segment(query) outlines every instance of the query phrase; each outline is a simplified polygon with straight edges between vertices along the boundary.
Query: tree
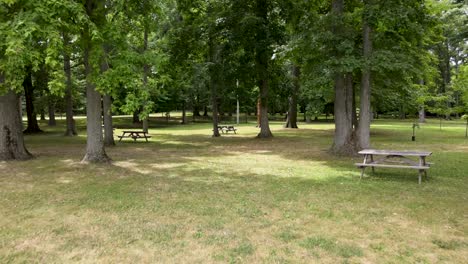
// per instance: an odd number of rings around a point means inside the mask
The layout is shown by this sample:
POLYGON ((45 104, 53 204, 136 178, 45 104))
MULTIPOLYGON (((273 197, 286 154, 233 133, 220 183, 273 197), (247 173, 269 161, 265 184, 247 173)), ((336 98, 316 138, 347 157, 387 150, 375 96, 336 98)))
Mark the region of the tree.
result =
POLYGON ((105 151, 102 132, 101 105, 101 94, 97 91, 92 79, 92 75, 94 71, 95 67, 90 59, 90 55, 94 49, 101 46, 93 42, 91 35, 94 31, 90 29, 93 27, 96 31, 98 26, 102 26, 105 21, 105 6, 103 2, 92 0, 87 0, 84 5, 87 14, 94 23, 85 24, 82 31, 83 61, 85 69, 86 87, 86 105, 87 137, 86 154, 81 162, 102 163, 110 162, 110 160, 105 151))

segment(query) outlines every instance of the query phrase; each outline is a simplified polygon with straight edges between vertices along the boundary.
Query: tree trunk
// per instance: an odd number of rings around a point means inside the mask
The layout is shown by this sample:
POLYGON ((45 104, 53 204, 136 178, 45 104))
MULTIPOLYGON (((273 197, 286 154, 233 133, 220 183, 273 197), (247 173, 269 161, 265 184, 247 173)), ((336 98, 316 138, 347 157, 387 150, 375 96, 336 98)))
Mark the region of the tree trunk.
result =
POLYGON ((209 45, 209 54, 210 58, 209 59, 212 65, 211 65, 209 70, 210 72, 210 81, 212 108, 213 137, 219 137, 221 136, 218 129, 218 121, 219 123, 218 116, 218 82, 220 77, 219 75, 220 71, 219 67, 220 63, 220 55, 221 50, 219 45, 214 44, 210 36, 209 45))
POLYGON ((139 116, 140 110, 137 110, 133 112, 132 119, 132 123, 135 125, 140 123, 139 116))
POLYGON ((370 134, 371 110, 370 106, 371 92, 371 81, 370 62, 372 50, 371 29, 368 23, 365 20, 363 28, 363 55, 365 63, 362 72, 360 99, 360 102, 359 129, 357 131, 359 149, 365 149, 370 147, 370 134))
MULTIPOLYGON (((94 85, 91 80, 92 66, 89 60, 89 57, 91 49, 91 38, 89 34, 89 28, 85 26, 82 38, 84 42, 83 62, 85 67, 86 89, 86 95, 87 103, 86 101, 87 131, 87 140, 86 153, 82 161, 82 162, 101 163, 106 163, 110 161, 110 159, 105 152, 102 129, 102 121, 101 114, 102 110, 101 103, 101 94, 96 90, 94 85)), ((92 13, 91 6, 87 5, 88 16, 92 13)))
POLYGON ((113 132, 112 110, 112 100, 111 96, 106 94, 107 95, 103 95, 103 111, 104 131, 104 142, 105 146, 114 146, 115 142, 113 132))
POLYGON ((45 115, 45 111, 42 107, 40 110, 40 119, 41 121, 45 121, 46 120, 45 115))
POLYGON ((70 46, 70 41, 68 36, 65 30, 63 30, 62 33, 64 48, 63 56, 64 58, 64 70, 66 78, 65 98, 66 110, 66 129, 65 136, 76 136, 77 134, 75 123, 73 116, 73 107, 72 84, 71 67, 70 50, 69 52, 70 46))
POLYGON ((289 99, 289 107, 288 112, 287 121, 284 127, 287 128, 298 128, 297 123, 297 98, 300 86, 300 82, 299 80, 300 74, 300 70, 299 66, 295 65, 294 64, 293 69, 294 83, 291 95, 289 99))
POLYGON ((49 96, 48 110, 48 114, 49 118, 48 123, 49 126, 56 126, 55 111, 55 103, 54 99, 49 96))
POLYGON ((26 108, 27 116, 27 127, 24 133, 38 133, 43 131, 38 127, 37 116, 34 106, 34 87, 32 83, 32 68, 28 66, 27 73, 27 74, 23 82, 23 86, 25 93, 26 108))
MULTIPOLYGON (((114 146, 115 144, 113 132, 112 109, 112 100, 111 96, 108 90, 108 93, 102 96, 103 115, 104 131, 104 146, 114 146)), ((105 44, 102 45, 103 53, 101 57, 100 68, 101 75, 110 69, 109 64, 107 60, 107 57, 109 53, 109 47, 105 44)))
POLYGON ((0 161, 11 160, 25 160, 33 157, 27 150, 24 143, 22 128, 22 122, 20 112, 20 108, 21 106, 19 96, 11 90, 4 95, 0 97, 0 161))
POLYGON ((182 108, 182 117, 181 124, 187 124, 186 109, 186 103, 187 102, 183 101, 182 108))
MULTIPOLYGON (((257 76, 257 81, 260 91, 260 133, 256 136, 259 138, 269 138, 273 136, 269 127, 268 112, 268 103, 269 81, 268 70, 271 53, 269 45, 255 45, 255 64, 257 76)), ((256 43, 268 43, 268 35, 267 31, 268 25, 268 0, 257 0, 255 10, 256 16, 260 19, 261 27, 264 27, 256 30, 256 43)))
POLYGON ((424 123, 426 122, 426 118, 424 105, 420 106, 420 107, 418 111, 419 119, 419 123, 424 123))
MULTIPOLYGON (((150 73, 150 67, 146 62, 143 66, 143 88, 146 92, 147 91, 149 90, 148 85, 148 77, 150 73)), ((144 27, 143 42, 144 45, 143 48, 143 54, 147 51, 148 47, 149 26, 146 22, 144 27)), ((143 131, 147 133, 148 133, 149 125, 149 112, 144 110, 145 116, 143 120, 143 131), (145 114, 148 113, 147 115, 145 114)), ((146 99, 144 102, 143 108, 145 108, 147 104, 146 99)))
POLYGON ((354 137, 352 117, 352 79, 351 74, 347 74, 346 77, 342 74, 337 74, 335 77, 335 100, 334 109, 335 127, 334 142, 332 148, 332 152, 339 155, 353 155, 356 151, 356 146, 354 137))
MULTIPOLYGON (((356 150, 354 138, 352 115, 352 75, 343 73, 338 70, 334 75, 334 88, 335 92, 334 111, 335 126, 334 141, 331 150, 334 153, 340 155, 347 155, 354 154, 356 150)), ((333 0, 332 3, 333 24, 331 29, 333 33, 338 36, 342 36, 342 25, 340 24, 342 21, 344 6, 344 0, 333 0)), ((334 55, 338 60, 344 55, 339 52, 341 51, 336 50, 334 55)))
POLYGON ((207 106, 204 106, 204 109, 203 116, 206 117, 208 116, 208 111, 207 106))
POLYGON ((261 102, 260 98, 258 98, 257 103, 256 113, 257 121, 257 127, 260 127, 261 113, 261 102))

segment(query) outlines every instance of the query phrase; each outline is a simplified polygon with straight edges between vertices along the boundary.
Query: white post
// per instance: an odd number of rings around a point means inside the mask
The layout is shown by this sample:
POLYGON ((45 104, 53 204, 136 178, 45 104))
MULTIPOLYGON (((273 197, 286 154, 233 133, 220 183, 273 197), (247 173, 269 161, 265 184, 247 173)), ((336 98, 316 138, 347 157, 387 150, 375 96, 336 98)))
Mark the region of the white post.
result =
MULTIPOLYGON (((237 125, 239 125, 240 111, 240 107, 239 102, 238 95, 236 95, 237 99, 237 104, 236 117, 237 125)), ((236 85, 237 89, 239 85, 239 81, 237 80, 236 80, 236 85)))
POLYGON ((240 107, 238 97, 237 99, 237 113, 236 111, 237 116, 236 117, 237 123, 239 126, 240 111, 240 107))

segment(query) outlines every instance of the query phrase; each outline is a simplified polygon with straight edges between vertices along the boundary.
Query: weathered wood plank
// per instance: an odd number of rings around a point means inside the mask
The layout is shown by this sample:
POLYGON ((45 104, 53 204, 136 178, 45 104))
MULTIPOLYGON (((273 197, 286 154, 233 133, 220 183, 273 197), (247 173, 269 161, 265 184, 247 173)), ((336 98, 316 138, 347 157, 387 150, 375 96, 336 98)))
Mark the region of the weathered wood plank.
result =
POLYGON ((408 156, 419 156, 417 157, 425 156, 423 157, 429 156, 433 153, 432 152, 424 151, 404 151, 386 150, 385 150, 365 149, 358 152, 359 154, 363 154, 363 155, 367 154, 374 155, 389 155, 408 156))
POLYGON ((397 168, 404 168, 417 169, 426 170, 430 168, 429 166, 422 166, 404 165, 398 165, 384 164, 366 163, 355 163, 355 165, 362 168, 363 167, 378 167, 397 168))

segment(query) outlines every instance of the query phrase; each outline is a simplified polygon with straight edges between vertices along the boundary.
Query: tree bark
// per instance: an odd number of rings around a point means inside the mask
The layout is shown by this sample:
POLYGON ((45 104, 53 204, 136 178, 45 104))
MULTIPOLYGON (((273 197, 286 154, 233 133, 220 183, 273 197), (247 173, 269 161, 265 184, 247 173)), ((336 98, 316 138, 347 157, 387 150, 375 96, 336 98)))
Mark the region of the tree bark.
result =
POLYGON ((183 101, 182 106, 182 117, 181 124, 187 124, 186 108, 186 103, 187 102, 183 101))
MULTIPOLYGON (((104 131, 104 146, 114 146, 115 144, 113 132, 112 109, 112 100, 111 96, 108 90, 108 93, 102 96, 103 115, 104 131)), ((109 49, 106 44, 102 44, 103 54, 101 58, 100 66, 100 70, 101 74, 102 74, 109 70, 109 64, 107 60, 108 52, 109 54, 109 49)))
MULTIPOLYGON (((335 92, 334 109, 335 128, 334 141, 331 150, 334 154, 341 155, 353 155, 356 151, 353 127, 352 114, 352 97, 353 93, 352 89, 352 74, 350 73, 346 74, 338 70, 334 75, 334 88, 335 92)), ((334 19, 332 29, 334 35, 341 36, 342 32, 341 25, 338 24, 342 21, 344 6, 344 0, 332 0, 332 12, 334 19)), ((342 56, 339 51, 335 51, 334 57, 339 60, 342 56)))
MULTIPOLYGON (((259 138, 269 138, 273 136, 269 126, 268 113, 268 96, 269 88, 268 73, 269 61, 271 57, 271 52, 268 45, 259 45, 257 44, 255 48, 255 64, 258 81, 257 81, 260 91, 260 133, 256 136, 259 138)), ((256 38, 257 43, 268 43, 268 36, 267 32, 268 24, 268 0, 257 0, 255 11, 256 15, 260 20, 261 26, 264 29, 257 29, 256 38)))
MULTIPOLYGON (((105 152, 102 129, 102 118, 101 113, 102 109, 101 104, 101 94, 96 90, 94 85, 91 80, 92 66, 89 60, 89 55, 92 47, 91 42, 91 38, 89 33, 89 29, 86 25, 83 31, 84 50, 83 59, 85 68, 86 86, 86 95, 87 103, 86 101, 87 131, 87 138, 86 153, 82 161, 82 162, 101 163, 106 163, 110 161, 110 159, 105 152)), ((87 11, 88 15, 91 15, 93 9, 88 0, 87 7, 87 11)))
POLYGON ((38 133, 43 131, 39 128, 37 120, 37 116, 34 105, 34 87, 32 81, 32 68, 28 67, 26 71, 26 76, 23 82, 23 86, 25 93, 26 108, 27 116, 27 127, 24 133, 38 133))
MULTIPOLYGON (((143 88, 146 92, 148 89, 148 77, 150 73, 150 67, 146 62, 143 66, 143 88)), ((143 53, 147 52, 148 46, 148 39, 149 29, 149 25, 145 24, 144 29, 144 36, 143 43, 144 41, 143 53)), ((149 125, 149 113, 148 116, 145 115, 142 126, 143 126, 143 131, 147 133, 148 133, 149 125)), ((146 102, 144 102, 145 104, 143 107, 145 107, 146 102)))
POLYGON ((209 53, 210 57, 209 59, 212 65, 210 67, 210 80, 212 111, 213 137, 219 137, 221 136, 219 132, 218 125, 219 120, 218 119, 218 92, 219 74, 220 68, 219 70, 220 58, 220 49, 219 45, 214 44, 212 39, 210 37, 209 44, 209 53))
POLYGON ((335 77, 335 102, 334 107, 335 127, 334 142, 332 148, 332 152, 339 155, 351 155, 356 153, 356 146, 354 137, 352 115, 352 78, 350 74, 345 75, 341 74, 337 74, 335 77))
POLYGON ((72 84, 71 65, 70 50, 69 52, 70 46, 70 41, 68 35, 63 29, 62 34, 64 46, 64 50, 63 54, 64 60, 64 70, 66 78, 65 102, 66 106, 66 129, 65 136, 76 136, 77 134, 75 123, 73 116, 73 103, 72 88, 73 90, 72 84))
POLYGON ((424 123, 426 122, 426 118, 424 117, 426 117, 424 105, 420 106, 420 107, 418 111, 419 121, 419 123, 424 123))
POLYGON ((107 95, 103 95, 103 105, 104 137, 104 142, 105 146, 114 146, 115 142, 113 132, 112 110, 112 99, 110 95, 106 94, 107 95))
POLYGON ((284 127, 287 128, 298 128, 297 123, 297 98, 300 86, 300 80, 299 82, 300 74, 300 70, 299 66, 295 65, 293 67, 293 74, 294 78, 293 83, 294 81, 293 87, 290 98, 289 99, 289 107, 288 112, 287 121, 284 127))
POLYGON ((22 129, 22 122, 20 112, 20 108, 21 106, 19 96, 12 91, 8 91, 5 95, 0 96, 0 161, 11 160, 26 160, 33 157, 25 147, 22 129))
POLYGON ((49 94, 48 110, 48 114, 49 118, 48 123, 49 126, 56 126, 55 111, 55 101, 49 94))
POLYGON ((362 72, 360 99, 359 127, 357 131, 359 148, 361 149, 370 148, 370 133, 371 111, 370 105, 371 93, 371 80, 370 61, 372 50, 371 29, 368 23, 364 18, 363 33, 363 55, 365 63, 362 72))

